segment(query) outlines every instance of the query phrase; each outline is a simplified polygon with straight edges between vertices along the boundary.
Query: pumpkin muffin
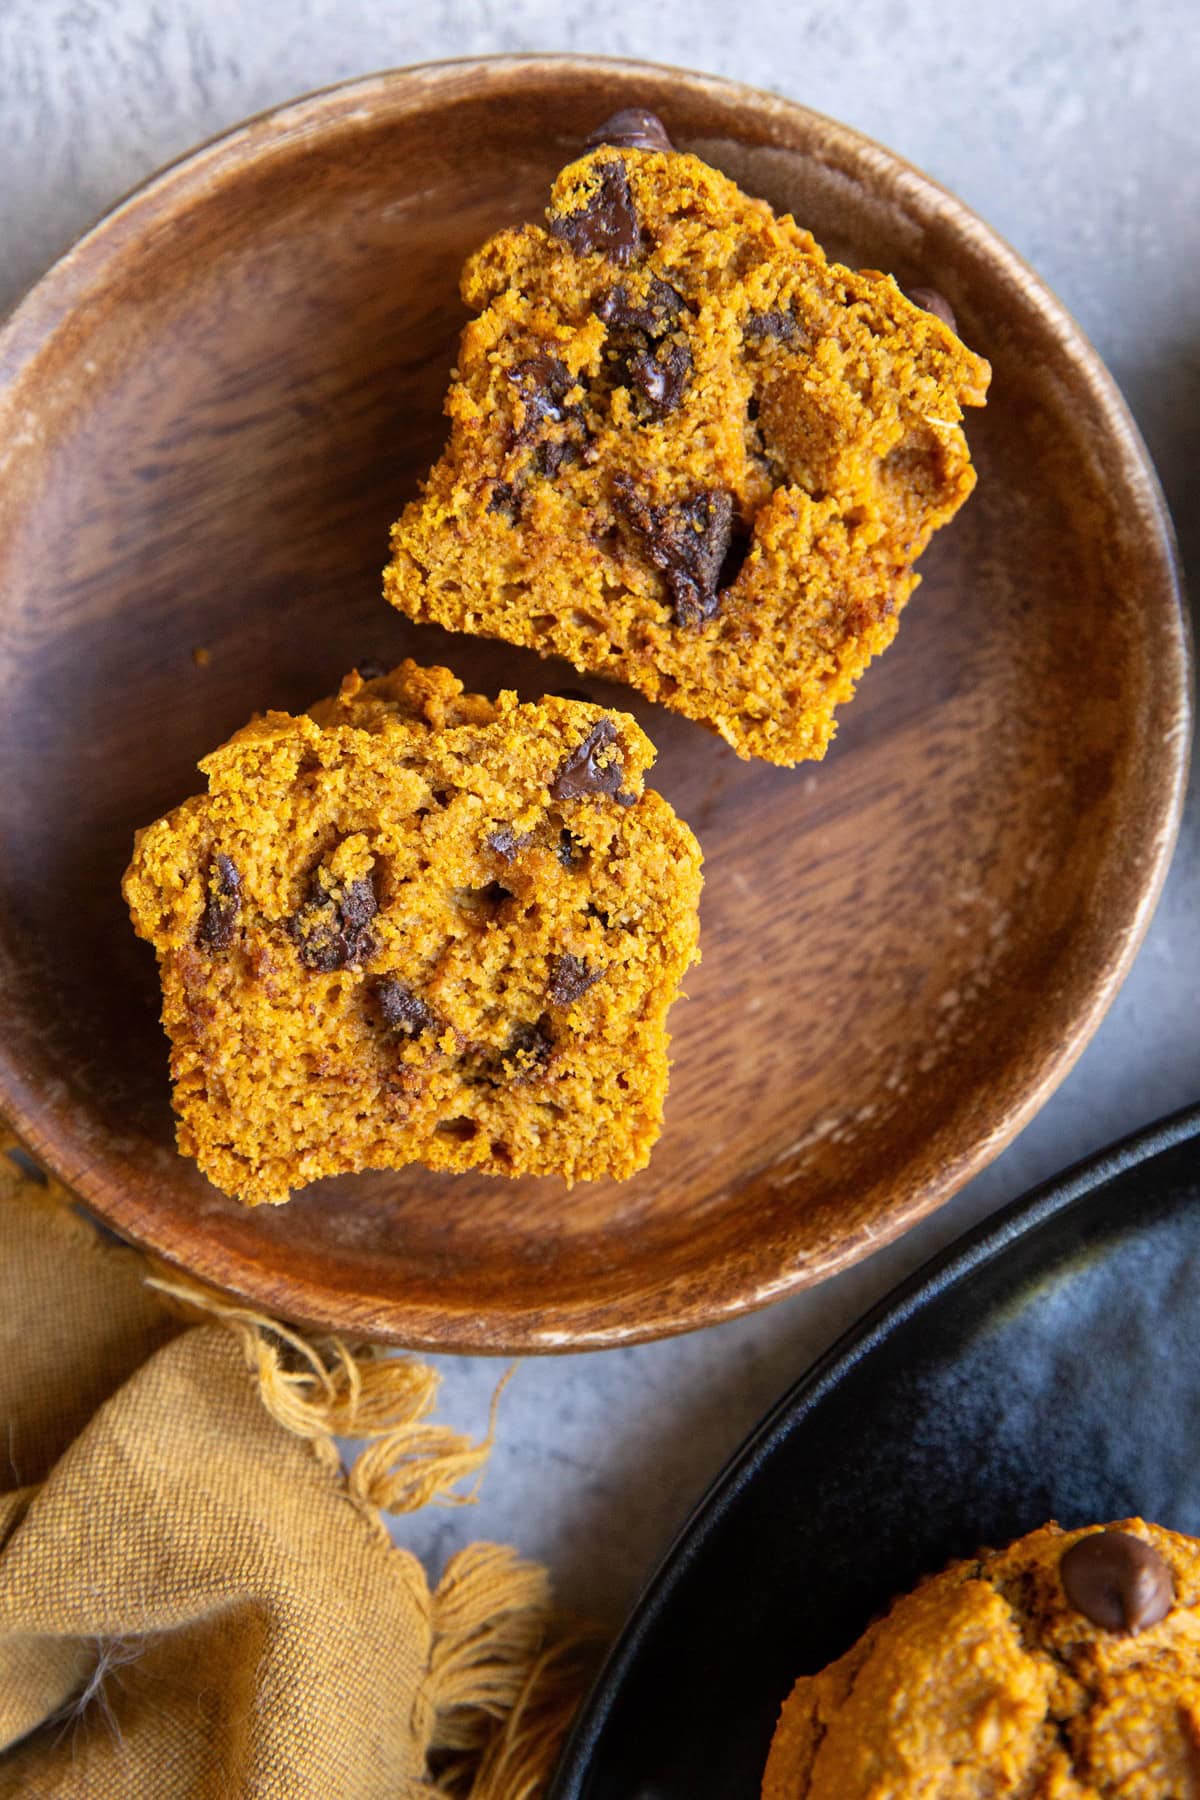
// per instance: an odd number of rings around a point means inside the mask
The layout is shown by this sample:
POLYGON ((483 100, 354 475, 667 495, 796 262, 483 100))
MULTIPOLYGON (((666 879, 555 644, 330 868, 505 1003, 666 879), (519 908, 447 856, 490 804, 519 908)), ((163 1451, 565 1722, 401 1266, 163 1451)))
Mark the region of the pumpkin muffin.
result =
POLYGON ((820 1674, 798 1680, 782 1709, 764 1776, 762 1800, 1158 1800, 1196 1800, 1200 1793, 1200 1541, 1134 1519, 1067 1533, 1051 1522, 1000 1552, 984 1552, 925 1581, 871 1625, 854 1647, 820 1674))
POLYGON ((348 676, 338 696, 297 717, 274 711, 254 720, 201 764, 209 788, 139 834, 123 887, 136 929, 158 954, 180 1147, 220 1189, 250 1204, 286 1201, 292 1189, 320 1176, 420 1162, 433 1169, 620 1179, 645 1165, 660 1128, 668 1075, 666 1013, 697 947, 700 853, 691 832, 643 781, 654 748, 631 717, 559 697, 533 705, 466 695, 449 671, 406 663, 379 680, 348 676))
POLYGON ((824 756, 835 717, 871 658, 888 645, 917 579, 912 564, 974 486, 961 409, 983 404, 990 368, 956 337, 947 303, 926 289, 908 299, 889 275, 831 264, 809 232, 692 155, 676 153, 653 114, 621 113, 598 132, 592 149, 557 176, 544 222, 500 232, 466 263, 461 292, 471 311, 445 407, 452 425, 446 451, 394 529, 384 592, 409 617, 521 644, 634 688, 716 731, 740 754, 783 764, 824 756))

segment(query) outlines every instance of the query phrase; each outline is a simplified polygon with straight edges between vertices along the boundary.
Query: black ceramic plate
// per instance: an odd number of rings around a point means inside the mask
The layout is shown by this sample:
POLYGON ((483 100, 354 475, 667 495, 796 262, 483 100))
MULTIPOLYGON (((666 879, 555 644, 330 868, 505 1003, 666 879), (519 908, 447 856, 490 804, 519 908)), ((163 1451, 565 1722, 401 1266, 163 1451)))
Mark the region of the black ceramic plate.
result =
POLYGON ((1006 1541, 1054 1517, 1067 1527, 1136 1514, 1200 1536, 1200 1106, 1139 1134, 1018 1202, 963 1239, 877 1307, 791 1390, 736 1455, 694 1514, 632 1615, 576 1725, 550 1794, 557 1800, 757 1800, 774 1720, 793 1679, 841 1654, 895 1594, 954 1557, 1006 1541))

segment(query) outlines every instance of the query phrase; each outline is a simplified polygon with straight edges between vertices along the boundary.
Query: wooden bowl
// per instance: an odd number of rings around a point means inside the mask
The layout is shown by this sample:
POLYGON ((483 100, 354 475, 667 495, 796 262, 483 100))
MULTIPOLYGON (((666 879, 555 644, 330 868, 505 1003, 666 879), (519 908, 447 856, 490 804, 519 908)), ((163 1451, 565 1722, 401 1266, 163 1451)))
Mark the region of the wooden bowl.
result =
MULTIPOLYGON (((295 1319, 416 1346, 476 1351, 581 1349, 676 1332, 751 1309, 841 1269, 932 1211, 1006 1144, 1070 1068, 1128 969, 1163 879, 1179 814, 1189 732, 1187 647, 1169 528, 1144 450, 1112 382, 1068 316, 1018 259, 958 202, 886 151, 799 106, 723 82, 628 62, 516 57, 387 73, 296 102, 203 147, 118 206, 36 286, 0 336, 0 800, 5 852, 0 872, 0 1103, 33 1149, 120 1232, 213 1283, 295 1319), (673 136, 807 223, 835 255, 942 288, 995 372, 990 406, 968 423, 980 477, 977 493, 924 559, 925 578, 894 647, 868 675, 826 763, 789 772, 739 761, 714 737, 668 713, 632 702, 661 751, 655 781, 700 835, 707 859, 702 962, 673 1016, 675 1065, 665 1129, 648 1171, 623 1186, 434 1177, 420 1170, 316 1184, 283 1209, 242 1210, 175 1154, 153 956, 132 934, 117 888, 135 829, 199 787, 194 762, 261 707, 303 708, 359 661, 445 660, 473 687, 537 693, 578 677, 528 654, 405 624, 379 598, 388 526, 442 442, 441 399, 463 317, 455 282, 463 256, 499 225, 539 214, 552 175, 596 120, 635 102, 661 112, 673 136)), ((608 704, 631 704, 625 691, 587 683, 608 704)))

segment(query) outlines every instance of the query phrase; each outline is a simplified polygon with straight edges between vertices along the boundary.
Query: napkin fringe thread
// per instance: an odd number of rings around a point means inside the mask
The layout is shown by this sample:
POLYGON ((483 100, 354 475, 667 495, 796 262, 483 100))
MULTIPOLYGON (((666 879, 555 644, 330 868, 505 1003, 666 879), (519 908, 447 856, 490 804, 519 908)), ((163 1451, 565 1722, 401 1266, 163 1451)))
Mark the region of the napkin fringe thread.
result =
MULTIPOLYGON (((493 1394, 487 1432, 479 1441, 429 1419, 441 1385, 438 1372, 416 1358, 330 1336, 313 1337, 242 1305, 132 1247, 105 1243, 65 1189, 52 1179, 44 1188, 26 1180, 21 1195, 56 1216, 58 1228, 102 1254, 140 1260, 146 1282, 172 1314, 189 1323, 219 1322, 237 1338, 266 1409, 283 1429, 308 1441, 322 1464, 340 1473, 345 1492, 391 1550, 382 1512, 407 1513, 428 1504, 473 1504, 494 1440, 498 1401, 515 1368, 504 1373, 493 1394), (365 1446, 348 1469, 341 1469, 338 1437, 365 1439, 365 1446)), ((429 1615, 431 1646, 429 1669, 416 1697, 414 1724, 427 1748, 430 1795, 445 1800, 540 1800, 549 1782, 567 1730, 593 1670, 601 1634, 553 1609, 548 1572, 505 1546, 478 1542, 455 1554, 433 1594, 420 1582, 429 1615)), ((108 1649, 72 1711, 96 1699, 114 1653, 108 1649)), ((14 1142, 0 1134, 0 1152, 14 1142)))
POLYGON ((342 1468, 337 1438, 363 1439, 364 1447, 344 1472, 345 1493, 383 1528, 380 1513, 408 1513, 429 1505, 473 1505, 494 1441, 498 1402, 514 1368, 507 1370, 494 1391, 486 1434, 477 1442, 452 1427, 429 1421, 442 1381, 437 1371, 410 1355, 399 1355, 373 1344, 348 1345, 337 1336, 306 1337, 300 1330, 235 1302, 174 1269, 153 1263, 146 1283, 183 1316, 218 1321, 238 1339, 266 1410, 285 1430, 310 1442, 319 1458, 330 1468, 342 1468), (474 1478, 473 1485, 464 1493, 459 1485, 474 1478))
MULTIPOLYGON (((431 1650, 429 1670, 416 1699, 414 1724, 436 1774, 430 1792, 447 1800, 537 1800, 549 1782, 569 1722, 585 1690, 599 1638, 596 1631, 554 1611, 547 1571, 506 1547, 483 1542, 468 1546, 451 1559, 430 1601, 431 1650)), ((235 1302, 175 1270, 156 1265, 147 1282, 181 1316, 219 1321, 237 1337, 268 1413, 285 1429, 309 1441, 324 1464, 340 1467, 337 1437, 365 1438, 365 1447, 343 1475, 345 1492, 388 1539, 380 1514, 414 1511, 427 1504, 473 1504, 493 1444, 499 1399, 516 1366, 508 1368, 493 1392, 487 1432, 479 1441, 430 1420, 441 1378, 428 1364, 369 1345, 348 1346, 340 1337, 307 1338, 302 1332, 235 1302), (467 1493, 454 1491, 473 1476, 474 1484, 467 1493)))
POLYGON ((539 1651, 525 1666, 519 1686, 504 1715, 492 1725, 491 1734, 472 1751, 460 1776, 454 1773, 435 1791, 457 1800, 541 1800, 550 1781, 573 1716, 595 1670, 600 1638, 595 1629, 555 1618, 539 1651))

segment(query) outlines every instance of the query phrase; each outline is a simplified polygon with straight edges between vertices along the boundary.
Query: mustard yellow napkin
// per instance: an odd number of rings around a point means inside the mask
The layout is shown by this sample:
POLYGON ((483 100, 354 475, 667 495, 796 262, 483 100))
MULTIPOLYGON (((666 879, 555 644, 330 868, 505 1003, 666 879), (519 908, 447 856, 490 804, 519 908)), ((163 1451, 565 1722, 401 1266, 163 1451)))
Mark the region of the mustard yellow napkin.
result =
POLYGON ((456 1555, 432 1593, 419 1562, 391 1544, 380 1515, 447 1498, 481 1469, 488 1450, 429 1420, 437 1377, 416 1359, 307 1339, 160 1272, 155 1287, 139 1254, 103 1243, 60 1188, 37 1185, 0 1149, 0 1796, 149 1800, 253 1796, 273 1800, 396 1800, 447 1794, 478 1800, 534 1800, 543 1790, 584 1672, 578 1641, 554 1622, 545 1572, 504 1548, 480 1543, 456 1555), (367 1437, 368 1447, 348 1474, 338 1465, 334 1434, 367 1437))

